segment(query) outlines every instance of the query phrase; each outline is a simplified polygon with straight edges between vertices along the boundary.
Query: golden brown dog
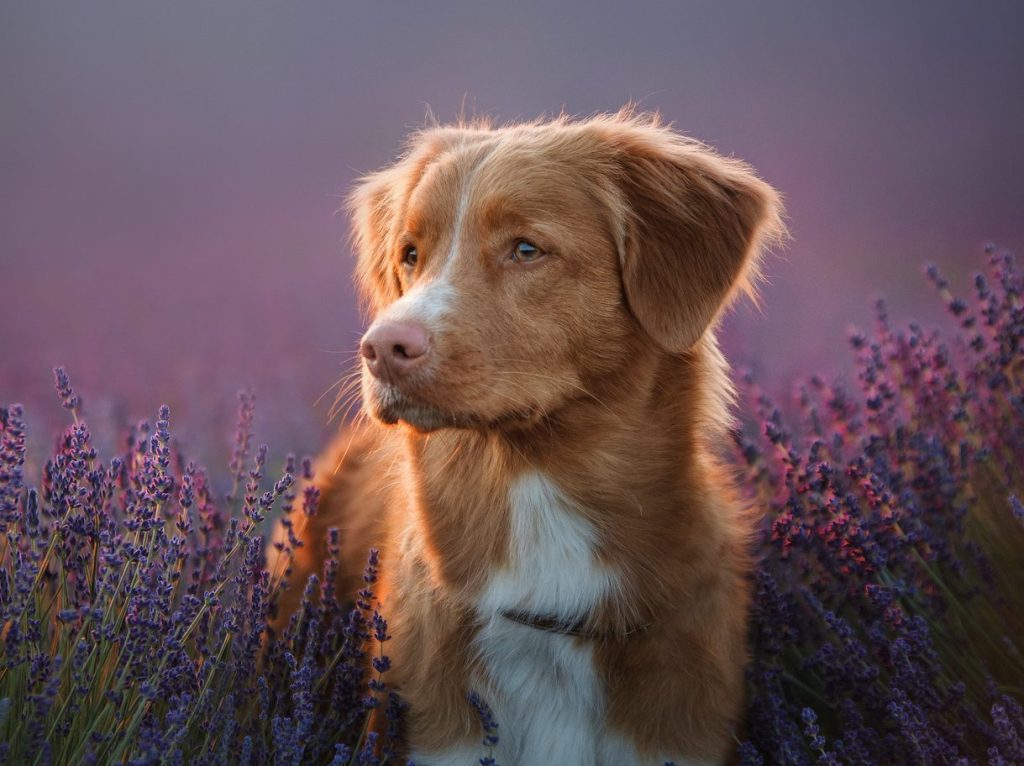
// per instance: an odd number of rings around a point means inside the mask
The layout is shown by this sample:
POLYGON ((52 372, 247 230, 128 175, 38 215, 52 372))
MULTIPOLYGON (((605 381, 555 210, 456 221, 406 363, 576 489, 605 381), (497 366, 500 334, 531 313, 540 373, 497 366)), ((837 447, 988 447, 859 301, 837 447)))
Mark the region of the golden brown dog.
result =
MULTIPOLYGON (((726 444, 732 388, 713 333, 717 318, 736 293, 748 290, 762 246, 782 234, 779 196, 749 169, 663 127, 656 118, 625 110, 617 114, 492 128, 482 124, 434 127, 417 132, 396 164, 362 179, 351 198, 359 285, 372 321, 361 342, 363 404, 373 419, 344 433, 320 465, 321 511, 303 533, 298 573, 320 570, 326 527, 338 526, 348 561, 361 562, 371 544, 382 548, 382 609, 391 622, 393 678, 408 704, 408 753, 419 765, 478 763, 481 727, 466 694, 473 689, 493 708, 501 737, 494 756, 501 764, 718 764, 728 757, 742 703, 748 597, 747 520, 728 473, 714 456, 726 444)), ((357 570, 342 575, 337 587, 350 594, 358 582, 357 570)))

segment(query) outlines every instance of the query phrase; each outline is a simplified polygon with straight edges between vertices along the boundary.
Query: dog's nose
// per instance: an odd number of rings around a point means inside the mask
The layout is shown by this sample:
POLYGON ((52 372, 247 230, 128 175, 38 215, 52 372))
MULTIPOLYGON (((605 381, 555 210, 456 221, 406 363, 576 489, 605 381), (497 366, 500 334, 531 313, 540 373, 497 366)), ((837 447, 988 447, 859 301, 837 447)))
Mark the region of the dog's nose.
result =
POLYGON ((425 361, 429 347, 429 340, 426 330, 419 324, 412 322, 385 322, 371 327, 361 340, 360 351, 370 371, 375 377, 392 383, 425 361))

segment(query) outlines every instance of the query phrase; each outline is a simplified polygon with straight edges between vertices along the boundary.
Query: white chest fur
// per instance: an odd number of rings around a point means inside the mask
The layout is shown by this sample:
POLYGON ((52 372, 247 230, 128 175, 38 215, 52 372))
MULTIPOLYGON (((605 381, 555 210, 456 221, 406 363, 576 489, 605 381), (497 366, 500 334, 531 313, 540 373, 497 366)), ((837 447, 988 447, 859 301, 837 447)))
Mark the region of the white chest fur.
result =
POLYGON ((485 622, 478 637, 478 648, 488 677, 481 691, 492 705, 499 725, 499 747, 507 762, 526 763, 595 764, 595 747, 600 737, 604 708, 603 688, 594 666, 591 645, 572 637, 544 631, 512 622, 500 615, 501 610, 521 611, 573 622, 590 614, 617 585, 616 574, 596 561, 597 536, 593 527, 568 501, 553 482, 541 473, 523 474, 510 488, 510 546, 508 567, 494 573, 479 600, 478 609, 485 622))
MULTIPOLYGON (((604 725, 605 701, 603 686, 590 642, 513 622, 501 616, 501 610, 519 611, 574 622, 586 616, 619 587, 618 574, 597 560, 597 535, 593 526, 549 478, 540 472, 521 475, 510 488, 510 545, 508 565, 491 576, 476 605, 482 622, 476 645, 486 676, 474 680, 477 690, 492 707, 498 726, 499 742, 492 755, 501 766, 631 766, 663 764, 672 758, 640 759, 630 743, 604 725)), ((413 762, 427 766, 468 766, 478 763, 485 750, 479 743, 467 743, 443 752, 414 754, 413 762)), ((677 759, 676 766, 689 766, 692 762, 677 759)))
POLYGON ((617 587, 617 576, 596 561, 597 536, 593 527, 548 477, 541 473, 528 473, 519 477, 510 487, 510 545, 508 566, 494 573, 478 602, 478 610, 485 617, 506 609, 527 611, 539 615, 557 616, 571 622, 585 616, 597 607, 600 601, 617 587))

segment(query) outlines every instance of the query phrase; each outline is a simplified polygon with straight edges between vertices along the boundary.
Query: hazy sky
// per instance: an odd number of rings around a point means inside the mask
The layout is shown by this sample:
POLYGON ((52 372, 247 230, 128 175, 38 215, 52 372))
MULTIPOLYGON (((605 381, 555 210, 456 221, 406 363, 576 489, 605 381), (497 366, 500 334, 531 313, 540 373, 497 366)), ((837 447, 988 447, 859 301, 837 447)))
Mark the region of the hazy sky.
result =
POLYGON ((337 374, 357 338, 344 219, 334 213, 355 175, 389 162, 407 131, 421 123, 428 105, 441 119, 456 117, 461 104, 502 121, 567 111, 580 114, 616 109, 631 98, 661 112, 682 130, 750 162, 786 196, 792 241, 782 256, 770 261, 762 311, 741 309, 728 321, 728 339, 734 358, 776 381, 807 367, 844 360, 846 326, 870 323, 869 299, 887 294, 896 316, 935 319, 941 312, 918 274, 921 262, 932 259, 961 280, 980 263, 980 247, 988 239, 1020 252, 1024 247, 1024 3, 825 3, 381 2, 18 2, 1 0, 0 25, 0 401, 31 398, 48 383, 49 366, 63 362, 93 399, 120 399, 134 416, 148 413, 164 400, 188 418, 230 412, 232 390, 256 382, 269 426, 315 443, 324 412, 311 403, 337 374))

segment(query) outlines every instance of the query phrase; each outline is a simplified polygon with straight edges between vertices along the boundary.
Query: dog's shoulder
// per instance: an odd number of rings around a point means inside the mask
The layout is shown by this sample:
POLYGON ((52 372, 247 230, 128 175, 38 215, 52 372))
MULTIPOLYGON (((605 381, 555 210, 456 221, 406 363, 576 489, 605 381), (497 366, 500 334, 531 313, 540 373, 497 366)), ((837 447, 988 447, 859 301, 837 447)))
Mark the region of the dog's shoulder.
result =
POLYGON ((375 423, 363 421, 343 428, 315 462, 313 482, 320 491, 320 511, 329 518, 354 502, 374 498, 380 502, 400 473, 403 454, 400 441, 393 429, 384 428, 375 423))

